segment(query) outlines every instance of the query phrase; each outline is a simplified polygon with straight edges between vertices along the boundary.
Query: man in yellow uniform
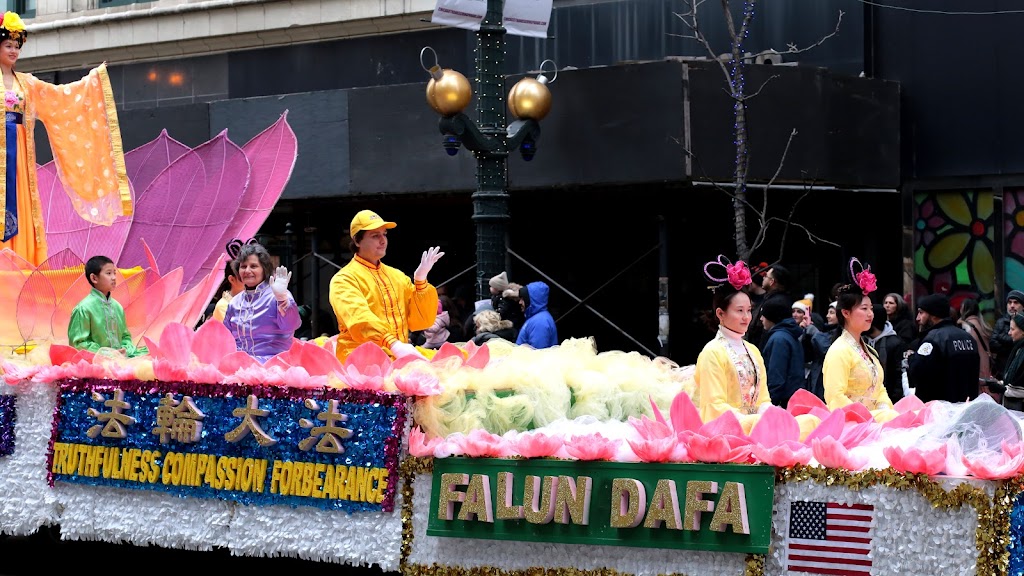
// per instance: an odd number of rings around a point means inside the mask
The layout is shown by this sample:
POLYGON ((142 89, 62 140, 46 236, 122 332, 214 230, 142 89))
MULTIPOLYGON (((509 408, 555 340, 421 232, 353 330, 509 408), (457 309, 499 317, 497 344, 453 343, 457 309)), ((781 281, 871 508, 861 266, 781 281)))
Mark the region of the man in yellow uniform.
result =
POLYGON ((350 248, 354 255, 351 261, 333 276, 330 286, 329 299, 337 318, 339 329, 336 347, 337 358, 343 362, 349 353, 364 342, 374 342, 397 358, 412 354, 422 356, 409 341, 409 332, 426 329, 434 323, 438 302, 437 290, 426 279, 428 272, 443 254, 437 246, 422 253, 421 261, 411 280, 406 274, 381 262, 388 248, 387 230, 395 228, 397 223, 382 220, 380 216, 368 209, 356 214, 350 225, 350 248))

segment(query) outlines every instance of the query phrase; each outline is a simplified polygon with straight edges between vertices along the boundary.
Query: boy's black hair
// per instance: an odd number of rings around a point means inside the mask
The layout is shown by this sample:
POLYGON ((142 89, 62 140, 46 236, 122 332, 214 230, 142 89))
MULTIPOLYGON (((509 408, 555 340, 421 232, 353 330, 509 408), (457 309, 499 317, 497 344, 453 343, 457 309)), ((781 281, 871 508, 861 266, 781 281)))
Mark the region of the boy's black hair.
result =
POLYGON ((98 275, 106 264, 111 264, 115 263, 108 257, 100 255, 91 257, 86 263, 85 268, 85 275, 90 285, 95 286, 95 284, 91 278, 92 274, 98 275))

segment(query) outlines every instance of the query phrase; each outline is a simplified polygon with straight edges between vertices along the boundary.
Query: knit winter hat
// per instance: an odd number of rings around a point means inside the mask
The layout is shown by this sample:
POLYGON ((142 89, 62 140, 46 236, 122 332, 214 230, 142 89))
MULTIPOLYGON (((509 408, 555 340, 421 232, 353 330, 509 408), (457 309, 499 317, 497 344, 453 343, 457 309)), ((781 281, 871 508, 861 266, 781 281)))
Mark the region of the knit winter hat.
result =
POLYGON ((941 319, 949 318, 950 314, 950 301, 947 295, 941 294, 930 294, 921 298, 918 303, 917 308, 926 312, 931 315, 941 319))
POLYGON ((778 323, 792 316, 791 307, 786 307, 784 303, 779 298, 772 298, 765 301, 761 308, 761 312, 762 316, 773 323, 778 323))
POLYGON ((499 294, 505 290, 509 287, 509 283, 506 272, 504 271, 499 274, 491 278, 488 283, 490 288, 495 289, 499 294))
POLYGON ((809 314, 809 309, 808 305, 805 300, 799 300, 794 302, 791 308, 794 310, 802 310, 805 314, 809 314))
POLYGON ((1024 292, 1017 290, 1011 290, 1007 295, 1006 299, 1007 303, 1011 300, 1016 300, 1020 303, 1024 304, 1024 292))

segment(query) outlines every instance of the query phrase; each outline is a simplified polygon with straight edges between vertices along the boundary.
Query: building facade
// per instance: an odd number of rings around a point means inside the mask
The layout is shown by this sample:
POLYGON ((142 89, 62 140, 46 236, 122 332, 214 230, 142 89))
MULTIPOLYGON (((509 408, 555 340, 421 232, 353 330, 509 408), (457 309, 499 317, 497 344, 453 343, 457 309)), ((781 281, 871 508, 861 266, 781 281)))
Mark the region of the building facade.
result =
MULTIPOLYGON (((166 128, 172 137, 194 147, 227 128, 230 139, 241 144, 275 121, 284 110, 299 139, 299 157, 291 182, 263 231, 288 261, 297 261, 303 279, 297 292, 322 312, 321 330, 333 329, 325 288, 334 268, 317 258, 301 258, 313 252, 340 265, 348 258, 341 241, 348 221, 356 210, 370 206, 397 222, 389 263, 410 270, 425 247, 440 244, 448 254, 431 276, 453 294, 471 298, 475 250, 471 200, 476 162, 465 150, 452 159, 444 154, 435 113, 426 106, 419 50, 429 44, 444 65, 473 77, 474 34, 429 24, 432 0, 229 0, 124 2, 37 0, 19 68, 58 83, 75 80, 98 62, 108 62, 127 150, 146 143, 166 128), (319 264, 317 287, 311 284, 313 261, 319 264)), ((700 267, 720 253, 733 255, 732 199, 719 185, 731 181, 735 164, 732 106, 718 65, 692 40, 678 16, 687 9, 683 0, 556 0, 548 39, 507 38, 508 86, 549 57, 563 70, 551 88, 555 102, 532 162, 510 158, 509 276, 515 281, 546 279, 552 286, 552 309, 563 337, 594 335, 600 348, 664 353, 689 364, 709 335, 696 320, 710 301, 700 267), (658 340, 659 308, 668 302, 673 332, 667 348, 658 340)), ((814 291, 821 312, 850 255, 873 263, 885 291, 905 292, 904 259, 912 257, 913 203, 905 190, 927 195, 917 173, 908 181, 905 107, 917 97, 904 93, 901 64, 885 56, 899 23, 855 0, 793 1, 759 4, 745 51, 812 45, 838 27, 839 32, 810 51, 781 56, 781 66, 748 65, 748 85, 764 87, 747 102, 751 149, 750 203, 795 224, 770 221, 754 260, 782 260, 800 276, 793 294, 814 291)), ((730 50, 723 17, 711 4, 702 8, 702 26, 716 53, 730 50)), ((748 213, 752 241, 759 227, 753 211, 748 213)))

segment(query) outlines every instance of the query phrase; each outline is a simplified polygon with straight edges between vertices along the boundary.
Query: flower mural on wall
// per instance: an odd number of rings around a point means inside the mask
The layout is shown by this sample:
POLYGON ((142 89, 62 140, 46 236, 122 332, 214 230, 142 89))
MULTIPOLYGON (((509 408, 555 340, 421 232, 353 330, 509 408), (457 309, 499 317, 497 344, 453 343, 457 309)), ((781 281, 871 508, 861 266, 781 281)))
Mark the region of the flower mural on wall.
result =
POLYGON ((978 299, 984 310, 991 310, 994 297, 995 278, 993 214, 993 193, 988 190, 959 190, 955 191, 921 192, 915 195, 916 214, 915 225, 915 292, 917 296, 940 292, 948 294, 954 307, 967 297, 978 299))
POLYGON ((1003 222, 1004 244, 1006 248, 1004 252, 1004 267, 1005 291, 1016 289, 1024 289, 1024 189, 1005 189, 1003 196, 1003 222))

